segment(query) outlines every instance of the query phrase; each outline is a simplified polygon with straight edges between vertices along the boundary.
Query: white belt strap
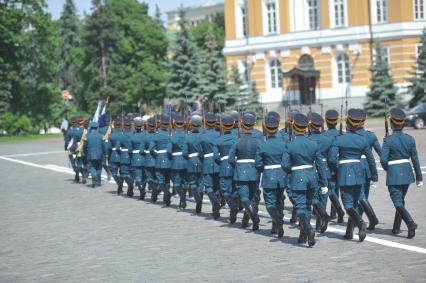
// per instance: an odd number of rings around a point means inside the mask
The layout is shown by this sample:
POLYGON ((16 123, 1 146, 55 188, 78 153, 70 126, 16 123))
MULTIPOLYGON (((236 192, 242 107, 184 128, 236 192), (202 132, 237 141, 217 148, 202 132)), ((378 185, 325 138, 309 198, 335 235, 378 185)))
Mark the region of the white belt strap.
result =
POLYGON ((291 167, 292 172, 293 171, 307 169, 313 168, 313 166, 311 165, 301 165, 299 166, 295 166, 291 167))
POLYGON ((132 153, 135 154, 139 154, 140 152, 140 150, 133 150, 132 153))
POLYGON ((227 155, 222 157, 221 158, 222 162, 224 160, 226 160, 230 157, 227 155))
POLYGON ((192 153, 187 156, 191 157, 197 157, 198 155, 197 151, 196 153, 192 153))
POLYGON ((207 153, 209 154, 204 154, 204 158, 213 157, 213 153, 207 153))
POLYGON ((281 165, 279 164, 276 164, 272 165, 268 165, 264 166, 264 169, 268 170, 269 169, 274 169, 281 168, 281 165))
POLYGON ((322 160, 323 162, 327 162, 327 159, 323 158, 322 160))
POLYGON ((163 149, 164 150, 157 150, 156 153, 158 154, 167 153, 167 150, 163 149))
POLYGON ((253 159, 241 159, 237 160, 237 163, 253 163, 256 161, 253 159))
POLYGON ((144 153, 149 154, 151 152, 148 150, 144 150, 144 153))
POLYGON ((173 152, 172 155, 174 156, 178 156, 182 155, 182 152, 173 152))
POLYGON ((114 147, 111 149, 114 151, 116 151, 116 148, 114 147))
POLYGON ((346 160, 340 160, 339 163, 340 164, 357 163, 358 163, 361 161, 357 159, 348 159, 346 160))
POLYGON ((410 160, 408 159, 400 159, 398 160, 393 160, 388 162, 388 165, 392 165, 406 163, 410 163, 410 160))
POLYGON ((120 151, 125 152, 129 151, 128 150, 127 148, 120 148, 120 151))
POLYGON ((362 159, 366 159, 366 155, 362 155, 361 158, 362 159))

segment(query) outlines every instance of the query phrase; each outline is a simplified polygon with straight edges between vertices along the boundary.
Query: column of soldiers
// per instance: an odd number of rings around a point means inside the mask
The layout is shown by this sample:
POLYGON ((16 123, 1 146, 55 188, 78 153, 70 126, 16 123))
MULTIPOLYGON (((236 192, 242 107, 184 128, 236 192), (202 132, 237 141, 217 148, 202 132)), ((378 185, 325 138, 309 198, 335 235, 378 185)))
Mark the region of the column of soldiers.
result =
POLYGON ((374 133, 364 129, 366 114, 362 109, 349 109, 346 121, 346 131, 338 130, 339 112, 328 109, 324 118, 317 113, 302 114, 296 111, 289 111, 284 128, 280 129, 280 115, 275 112, 266 113, 262 123, 263 133, 255 128, 256 116, 253 112, 241 115, 237 112, 219 116, 212 113, 194 113, 186 117, 175 114, 138 117, 120 116, 113 120, 109 117, 107 126, 99 129, 98 123, 85 121, 80 115, 71 119, 72 128, 67 132, 65 146, 75 174, 75 182, 86 183, 89 171, 92 178, 92 187, 100 186, 102 166, 106 171, 108 180, 112 177, 117 185, 117 194, 123 194, 123 184, 127 184, 127 196, 133 197, 135 186, 139 191, 140 200, 144 200, 148 190, 151 202, 156 202, 162 192, 164 206, 170 206, 174 193, 178 194, 180 210, 187 208, 187 195, 192 196, 195 202, 195 213, 201 213, 205 192, 212 205, 212 217, 217 220, 221 215, 220 211, 226 204, 229 208, 229 223, 235 223, 239 212, 243 212, 242 227, 247 227, 251 219, 253 231, 259 229, 259 204, 262 191, 266 208, 272 219, 271 234, 276 234, 280 239, 284 234, 284 201, 287 197, 292 204, 291 223, 299 222, 300 231, 298 242, 312 247, 315 243, 315 233, 325 233, 330 220, 337 218, 337 222, 342 223, 346 214, 348 218, 345 239, 353 239, 354 227, 358 228, 359 241, 363 241, 368 230, 374 230, 379 221, 368 199, 370 188, 374 188, 378 178, 376 162, 372 152, 373 147, 380 157, 380 162, 387 175, 386 181, 391 199, 396 209, 392 234, 399 234, 402 219, 408 227, 408 238, 414 238, 417 225, 405 207, 405 196, 411 183, 422 186, 422 176, 414 139, 403 131, 405 114, 401 109, 393 108, 388 115, 393 133, 385 137, 382 148, 374 133), (330 198, 332 209, 330 215, 325 211, 330 198), (311 225, 312 211, 316 219, 315 230, 311 225), (368 217, 368 228, 362 217, 363 212, 368 217))

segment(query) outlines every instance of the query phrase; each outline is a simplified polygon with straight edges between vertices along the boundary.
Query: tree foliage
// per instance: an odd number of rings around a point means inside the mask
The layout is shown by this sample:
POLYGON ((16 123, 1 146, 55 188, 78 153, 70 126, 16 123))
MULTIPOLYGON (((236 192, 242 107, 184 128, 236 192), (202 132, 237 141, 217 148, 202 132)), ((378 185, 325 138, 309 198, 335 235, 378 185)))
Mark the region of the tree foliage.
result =
POLYGON ((176 99, 179 105, 178 108, 181 109, 188 106, 188 104, 193 104, 196 100, 200 98, 199 84, 198 80, 199 76, 199 59, 197 49, 193 40, 189 29, 185 11, 182 7, 179 12, 180 18, 178 24, 179 29, 176 35, 176 38, 171 49, 172 56, 169 65, 169 93, 171 97, 176 99))
POLYGON ((83 32, 83 59, 80 69, 82 84, 81 93, 77 99, 82 109, 92 111, 96 108, 97 100, 110 97, 110 108, 112 112, 119 113, 123 107, 124 112, 139 111, 136 106, 140 103, 151 105, 160 103, 165 95, 165 82, 167 78, 166 63, 167 41, 164 33, 155 20, 148 15, 148 6, 135 0, 112 1, 104 0, 93 0, 94 11, 86 20, 83 32))
POLYGON ((419 44, 420 51, 417 57, 416 64, 413 68, 414 70, 412 73, 412 78, 409 79, 410 84, 409 88, 412 93, 412 98, 409 103, 410 107, 415 107, 418 103, 426 101, 426 47, 425 49, 426 43, 426 28, 424 28, 422 35, 420 39, 419 44))
POLYGON ((367 94, 367 100, 364 106, 366 111, 368 115, 373 116, 384 116, 386 113, 386 109, 385 104, 387 99, 387 104, 388 108, 399 105, 399 99, 397 95, 397 90, 394 84, 393 78, 390 74, 389 66, 387 61, 383 54, 383 50, 380 44, 378 42, 375 47, 375 54, 372 66, 370 68, 370 72, 372 73, 370 89, 367 94))
POLYGON ((195 27, 191 29, 191 33, 194 40, 199 48, 206 49, 206 37, 209 33, 213 33, 217 45, 216 49, 221 52, 224 46, 225 34, 224 15, 223 13, 219 13, 214 16, 213 21, 204 20, 195 27))

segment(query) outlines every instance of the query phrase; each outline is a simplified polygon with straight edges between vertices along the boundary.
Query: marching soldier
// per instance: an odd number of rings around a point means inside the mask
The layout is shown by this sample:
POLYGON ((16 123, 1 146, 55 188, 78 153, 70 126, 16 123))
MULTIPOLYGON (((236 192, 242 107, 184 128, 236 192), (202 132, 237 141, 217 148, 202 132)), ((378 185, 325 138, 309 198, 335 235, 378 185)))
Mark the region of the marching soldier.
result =
POLYGON ((120 175, 121 179, 125 181, 128 187, 126 195, 129 197, 133 197, 133 181, 131 177, 131 163, 132 149, 131 134, 132 136, 131 129, 131 118, 124 118, 123 127, 123 131, 118 140, 116 145, 116 149, 120 156, 120 175))
POLYGON ((96 186, 101 186, 101 177, 102 165, 103 149, 102 151, 103 143, 103 136, 98 130, 98 122, 90 122, 89 126, 90 128, 89 132, 87 136, 87 159, 89 164, 90 172, 92 179, 92 189, 96 186))
POLYGON ((205 113, 205 119, 206 131, 200 135, 201 151, 199 153, 202 158, 203 187, 204 187, 207 193, 212 205, 212 214, 215 220, 220 217, 220 203, 217 197, 217 188, 214 187, 215 178, 218 178, 218 172, 219 166, 217 165, 213 155, 214 155, 213 151, 215 140, 221 135, 215 130, 216 116, 211 113, 205 113))
POLYGON ((76 155, 76 151, 77 145, 76 136, 75 132, 76 132, 78 126, 77 121, 77 117, 75 116, 71 118, 71 125, 70 129, 66 132, 65 141, 65 149, 67 152, 72 168, 75 173, 74 183, 78 183, 79 181, 79 170, 77 164, 76 155))
POLYGON ((144 136, 142 129, 143 125, 141 116, 134 119, 134 124, 135 132, 131 136, 132 150, 131 169, 132 179, 135 185, 138 189, 140 193, 139 200, 144 200, 146 194, 145 187, 142 183, 143 173, 143 166, 144 162, 143 151, 141 153, 141 144, 143 140, 144 136))
POLYGON ((396 211, 392 233, 399 234, 400 232, 401 218, 405 222, 408 228, 408 238, 414 238, 417 225, 412 218, 405 206, 405 198, 410 184, 416 182, 418 187, 422 187, 423 183, 421 170, 415 142, 414 138, 407 134, 403 133, 403 129, 406 115, 400 108, 393 108, 390 112, 390 122, 393 132, 390 136, 385 137, 381 154, 380 161, 383 168, 387 174, 386 184, 392 201, 396 209, 396 211), (413 174, 413 166, 414 167, 415 177, 413 174), (410 164, 410 159, 412 164, 410 164))
MULTIPOLYGON (((341 205, 339 198, 339 188, 337 185, 337 177, 335 171, 331 170, 330 174, 329 183, 329 198, 331 202, 331 209, 330 218, 335 220, 336 216, 337 211, 337 223, 343 223, 345 213, 341 205)), ((325 112, 325 119, 327 126, 327 130, 323 132, 323 135, 333 140, 340 134, 336 128, 339 118, 339 114, 336 110, 332 109, 325 112)), ((327 158, 329 161, 329 154, 327 158)))
POLYGON ((292 126, 294 137, 291 142, 287 144, 287 150, 285 150, 282 159, 282 168, 290 175, 289 184, 291 191, 292 198, 294 199, 296 212, 300 225, 299 243, 306 243, 307 239, 309 247, 315 245, 315 233, 310 223, 310 218, 311 206, 314 194, 319 187, 317 175, 319 178, 321 189, 321 193, 324 194, 328 192, 327 181, 323 159, 318 143, 305 135, 308 124, 308 118, 302 114, 298 113, 294 115, 292 126))
MULTIPOLYGON (((317 141, 320 151, 322 155, 322 162, 324 167, 327 180, 329 180, 331 176, 329 168, 327 162, 328 154, 333 142, 332 138, 326 136, 321 134, 321 129, 323 125, 324 121, 322 117, 317 113, 309 113, 309 119, 310 139, 317 141)), ((327 215, 326 208, 328 196, 328 192, 324 194, 319 194, 319 187, 314 196, 313 207, 316 217, 316 230, 322 233, 326 231, 328 226, 329 216, 327 215)))
MULTIPOLYGON (((107 143, 109 143, 111 147, 111 153, 109 161, 110 170, 113 178, 117 185, 117 193, 118 195, 122 193, 123 181, 119 173, 120 169, 120 155, 117 149, 118 141, 122 134, 122 117, 117 117, 114 121, 114 127, 110 135, 107 143)), ((105 145, 104 143, 104 147, 106 147, 105 145)))
MULTIPOLYGON (((359 208, 361 215, 364 210, 369 220, 369 226, 366 228, 369 230, 374 230, 375 227, 379 222, 373 208, 368 200, 369 192, 370 191, 371 175, 368 164, 366 160, 366 156, 362 154, 361 159, 361 164, 363 165, 365 172, 365 177, 366 179, 360 193, 359 200, 360 207, 359 208)), ((363 114, 363 120, 356 131, 356 133, 364 137, 369 145, 370 149, 374 149, 379 156, 381 155, 381 147, 378 141, 377 137, 373 132, 365 130, 364 125, 367 116, 365 111, 361 110, 363 114)))
POLYGON ((202 209, 203 196, 202 177, 202 163, 199 154, 202 150, 200 141, 201 135, 199 130, 202 124, 202 118, 198 115, 193 115, 190 122, 191 128, 191 132, 187 135, 184 149, 183 153, 184 157, 188 160, 187 166, 187 173, 189 185, 193 195, 196 202, 196 213, 200 213, 202 209))
POLYGON ((103 147, 104 149, 102 161, 102 166, 105 171, 106 171, 107 175, 107 181, 111 180, 111 172, 108 163, 108 157, 110 156, 111 152, 110 144, 108 144, 108 137, 110 134, 112 129, 112 125, 110 125, 111 121, 111 115, 107 114, 105 122, 105 126, 99 128, 99 132, 103 135, 104 139, 104 143, 103 147))
POLYGON ((329 162, 338 175, 337 184, 340 188, 342 201, 345 209, 349 217, 345 237, 347 239, 352 239, 354 224, 359 228, 359 240, 362 241, 366 238, 366 225, 358 211, 358 205, 360 192, 365 180, 364 169, 361 163, 361 156, 365 154, 371 173, 371 180, 377 183, 378 177, 374 157, 368 144, 364 137, 356 134, 357 127, 362 123, 363 117, 362 111, 358 109, 349 109, 346 124, 347 129, 346 134, 337 136, 334 141, 331 149, 329 162))
MULTIPOLYGON (((84 171, 84 167, 82 159, 83 151, 83 146, 81 143, 83 142, 84 122, 84 117, 82 116, 77 116, 76 121, 76 127, 74 131, 72 137, 75 143, 76 143, 76 147, 74 152, 76 156, 75 158, 75 162, 77 170, 82 176, 82 183, 85 184, 86 182, 86 176, 84 171)), ((80 178, 77 178, 77 183, 79 179, 80 178)))
POLYGON ((187 164, 187 160, 183 157, 183 153, 185 145, 185 141, 186 137, 184 129, 185 125, 184 117, 177 115, 174 120, 174 124, 175 130, 173 135, 170 139, 167 149, 168 154, 171 155, 171 177, 173 186, 176 190, 178 194, 180 199, 179 204, 179 208, 186 208, 186 189, 185 185, 187 164))
POLYGON ((235 123, 233 116, 227 115, 229 116, 224 116, 221 122, 223 131, 223 135, 218 138, 215 142, 214 153, 214 157, 220 164, 219 176, 220 178, 220 189, 223 196, 230 209, 230 223, 235 223, 238 210, 238 206, 232 197, 233 185, 233 174, 234 168, 230 165, 228 161, 230 148, 235 143, 237 139, 236 134, 231 133, 235 123))
POLYGON ((85 184, 87 179, 89 175, 90 167, 90 165, 87 158, 87 135, 89 131, 89 123, 90 123, 89 119, 85 119, 84 122, 83 130, 83 134, 80 142, 81 144, 81 148, 80 152, 82 167, 82 174, 83 176, 82 183, 85 184))
MULTIPOLYGON (((229 163, 233 166, 235 166, 233 179, 236 183, 236 192, 232 195, 239 198, 245 210, 245 212, 252 220, 253 224, 252 228, 254 231, 259 229, 259 223, 260 221, 257 210, 255 208, 254 204, 256 196, 256 190, 258 178, 258 172, 255 166, 255 160, 257 147, 259 146, 259 140, 252 136, 252 132, 255 122, 255 118, 250 114, 245 114, 242 119, 241 128, 241 135, 239 140, 235 143, 232 146, 229 153, 229 163)), ((248 219, 243 219, 242 227, 246 227, 248 223, 248 219)))
POLYGON ((147 121, 147 133, 144 137, 142 143, 141 141, 140 149, 144 154, 144 168, 146 179, 147 185, 148 183, 148 188, 151 192, 151 202, 157 202, 158 193, 155 172, 155 168, 156 160, 153 154, 148 150, 150 144, 154 139, 156 131, 156 122, 155 118, 149 118, 147 121))
POLYGON ((170 160, 167 151, 167 149, 170 139, 168 131, 171 121, 169 116, 162 115, 160 119, 160 128, 158 132, 154 135, 151 141, 148 149, 155 157, 155 171, 156 179, 158 184, 159 190, 163 191, 163 202, 165 206, 169 206, 171 202, 170 181, 170 160))
POLYGON ((262 181, 263 194, 266 208, 272 218, 273 226, 273 230, 277 230, 278 237, 282 238, 284 234, 283 223, 284 199, 284 192, 287 182, 287 176, 281 167, 282 158, 285 150, 286 150, 286 145, 277 137, 277 133, 279 125, 279 120, 270 116, 265 119, 264 128, 266 135, 266 141, 259 146, 257 150, 255 164, 259 171, 263 172, 262 181))

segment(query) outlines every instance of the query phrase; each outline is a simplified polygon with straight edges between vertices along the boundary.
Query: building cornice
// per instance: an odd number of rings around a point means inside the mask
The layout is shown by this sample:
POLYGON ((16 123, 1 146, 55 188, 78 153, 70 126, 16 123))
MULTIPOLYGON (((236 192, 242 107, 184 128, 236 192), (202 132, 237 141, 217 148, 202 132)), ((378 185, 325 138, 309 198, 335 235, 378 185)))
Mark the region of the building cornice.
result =
MULTIPOLYGON (((225 56, 246 54, 262 52, 272 50, 282 50, 305 47, 326 46, 336 45, 336 43, 343 44, 347 44, 370 41, 370 33, 368 25, 360 26, 309 31, 295 32, 269 36, 252 37, 233 40, 226 40, 223 52, 225 56)), ((386 40, 403 38, 405 37, 420 36, 422 32, 423 27, 426 26, 426 21, 413 21, 409 22, 390 23, 373 25, 372 29, 374 39, 386 40)))

